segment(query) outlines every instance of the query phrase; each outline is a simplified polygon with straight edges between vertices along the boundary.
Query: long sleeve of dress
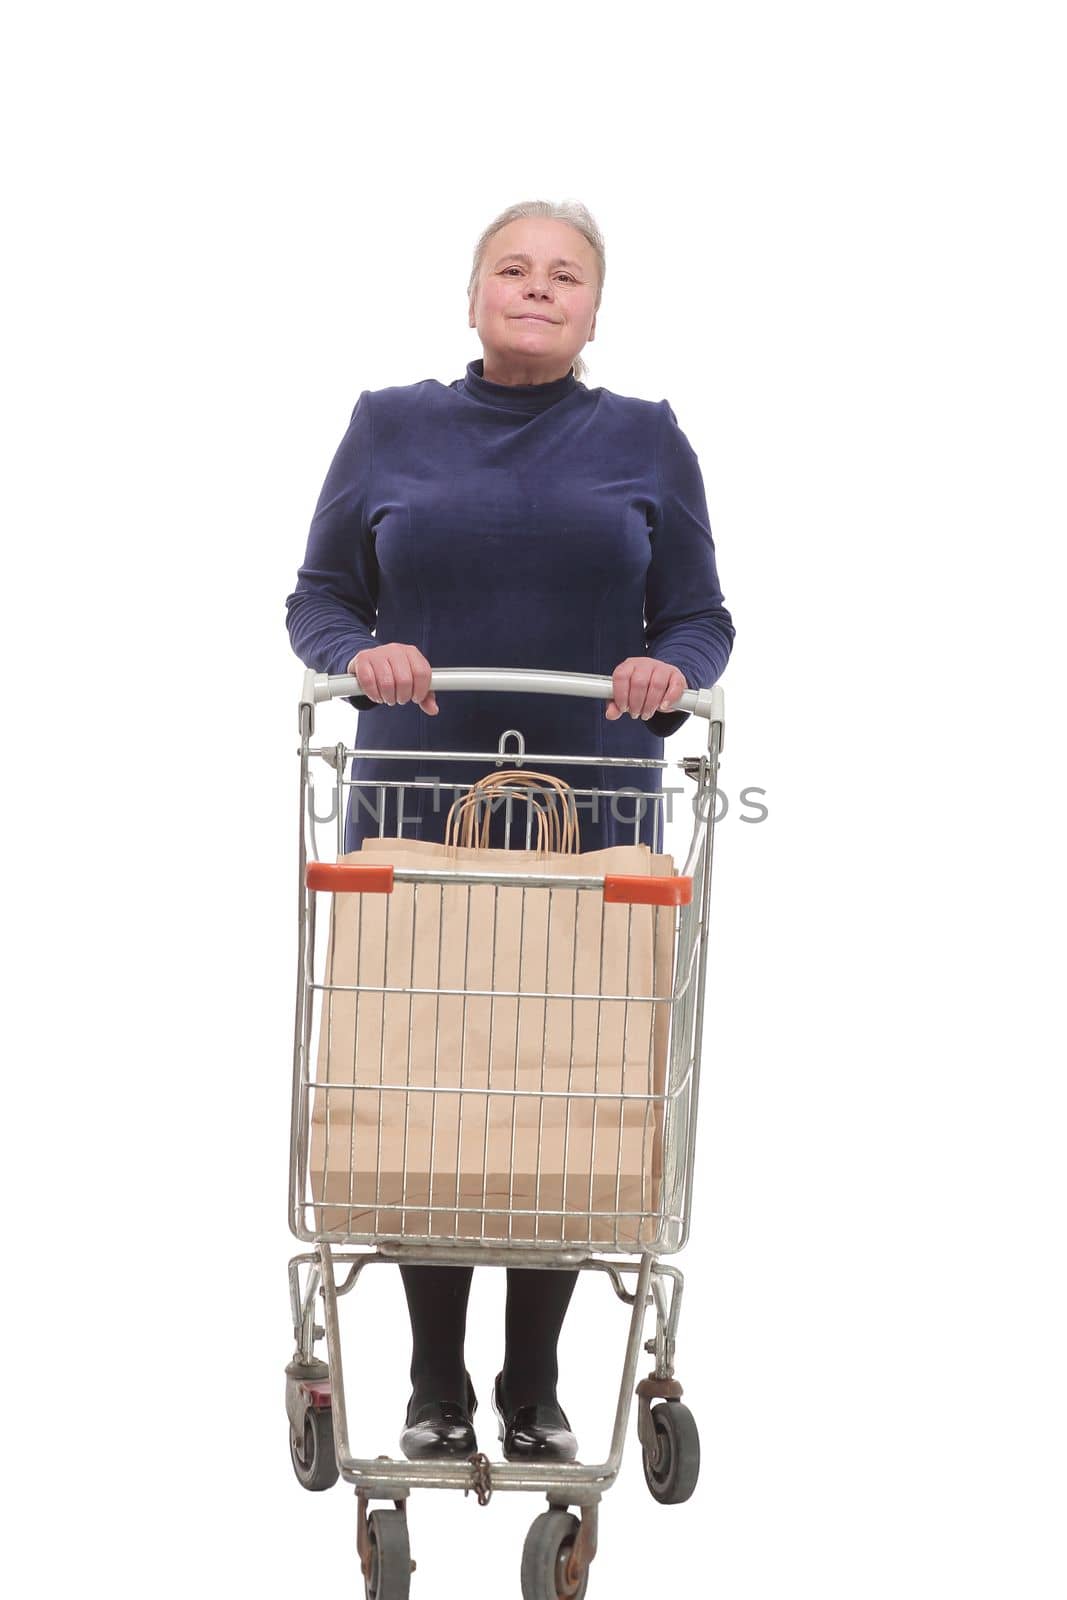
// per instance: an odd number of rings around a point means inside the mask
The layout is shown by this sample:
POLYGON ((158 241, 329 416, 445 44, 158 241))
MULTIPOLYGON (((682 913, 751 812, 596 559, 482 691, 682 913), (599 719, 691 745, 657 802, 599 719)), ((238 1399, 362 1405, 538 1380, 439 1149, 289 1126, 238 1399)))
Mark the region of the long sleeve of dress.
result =
MULTIPOLYGON (((645 612, 645 653, 681 669, 690 689, 711 687, 723 673, 733 646, 735 630, 720 587, 703 481, 698 459, 667 400, 663 401, 657 445, 658 502, 652 534, 652 556, 646 579, 645 612)), ((647 726, 658 737, 668 737, 686 722, 689 713, 672 711, 654 714, 647 726)))
MULTIPOLYGON (((368 526, 369 487, 373 460, 373 433, 369 392, 363 391, 356 402, 348 428, 330 466, 311 524, 304 562, 298 572, 295 590, 286 599, 286 621, 292 648, 303 664, 319 672, 342 675, 358 650, 374 647, 379 585, 374 533, 368 526)), ((366 709, 376 704, 367 696, 349 697, 357 709, 366 709)))

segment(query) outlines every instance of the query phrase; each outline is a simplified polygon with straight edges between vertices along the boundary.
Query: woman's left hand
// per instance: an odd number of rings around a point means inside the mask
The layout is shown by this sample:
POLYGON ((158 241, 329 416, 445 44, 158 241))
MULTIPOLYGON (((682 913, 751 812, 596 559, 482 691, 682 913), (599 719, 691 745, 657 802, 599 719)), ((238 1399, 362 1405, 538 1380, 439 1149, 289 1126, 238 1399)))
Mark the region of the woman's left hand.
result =
POLYGON ((618 664, 612 673, 613 699, 606 707, 607 720, 616 720, 627 712, 635 718, 646 720, 656 713, 673 709, 674 704, 689 686, 683 673, 672 665, 648 656, 632 656, 618 664))

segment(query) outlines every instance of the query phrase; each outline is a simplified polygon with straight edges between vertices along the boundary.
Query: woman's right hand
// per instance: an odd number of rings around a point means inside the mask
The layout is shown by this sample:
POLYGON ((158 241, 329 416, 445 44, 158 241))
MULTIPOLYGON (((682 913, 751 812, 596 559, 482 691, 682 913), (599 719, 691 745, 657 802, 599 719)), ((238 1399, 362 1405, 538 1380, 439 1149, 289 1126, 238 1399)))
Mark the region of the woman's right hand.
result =
POLYGON ((371 699, 391 705, 414 701, 427 715, 436 715, 440 711, 435 696, 430 688, 431 666, 423 654, 412 644, 388 643, 383 645, 359 651, 348 664, 347 674, 357 678, 362 692, 371 699))

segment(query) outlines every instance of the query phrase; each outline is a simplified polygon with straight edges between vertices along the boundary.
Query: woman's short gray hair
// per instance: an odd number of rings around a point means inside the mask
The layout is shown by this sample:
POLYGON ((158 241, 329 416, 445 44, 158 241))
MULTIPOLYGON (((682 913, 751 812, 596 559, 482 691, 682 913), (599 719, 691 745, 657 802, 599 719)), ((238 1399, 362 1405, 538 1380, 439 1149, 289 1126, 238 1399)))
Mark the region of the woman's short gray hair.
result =
MULTIPOLYGON (((496 232, 513 221, 526 218, 545 218, 566 223, 580 232, 593 249, 597 261, 598 279, 595 309, 600 307, 606 268, 604 239, 588 208, 574 199, 557 202, 535 200, 514 204, 498 215, 483 231, 475 248, 472 269, 467 290, 469 298, 473 294, 481 269, 487 244, 496 232)), ((579 354, 572 365, 575 379, 582 379, 588 368, 579 354)))

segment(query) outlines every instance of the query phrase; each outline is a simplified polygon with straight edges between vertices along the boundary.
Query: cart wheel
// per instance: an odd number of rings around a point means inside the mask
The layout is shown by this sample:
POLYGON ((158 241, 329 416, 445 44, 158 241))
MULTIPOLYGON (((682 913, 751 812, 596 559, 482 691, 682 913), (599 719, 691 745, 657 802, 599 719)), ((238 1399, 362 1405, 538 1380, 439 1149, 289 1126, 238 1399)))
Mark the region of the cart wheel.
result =
POLYGON ((372 1511, 366 1520, 370 1545, 371 1569, 366 1582, 366 1600, 408 1600, 412 1567, 406 1517, 406 1513, 402 1508, 372 1511))
POLYGON ((524 1546, 521 1571, 521 1589, 523 1600, 580 1600, 586 1593, 588 1582, 588 1568, 576 1583, 570 1582, 566 1575, 567 1563, 580 1526, 578 1519, 569 1512, 553 1509, 539 1515, 530 1528, 524 1546))
POLYGON ((320 1491, 332 1487, 337 1481, 339 1474, 336 1458, 331 1410, 308 1407, 305 1413, 302 1439, 298 1437, 290 1424, 290 1449, 293 1468, 299 1482, 309 1491, 320 1491))
POLYGON ((700 1460, 699 1434, 692 1413, 679 1401, 666 1401, 650 1409, 655 1438, 654 1450, 643 1450, 644 1473, 650 1491, 656 1500, 663 1504, 679 1504, 688 1500, 693 1493, 699 1476, 700 1460))

